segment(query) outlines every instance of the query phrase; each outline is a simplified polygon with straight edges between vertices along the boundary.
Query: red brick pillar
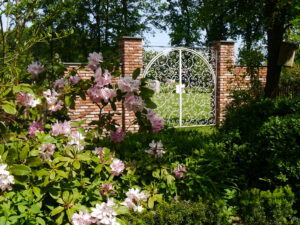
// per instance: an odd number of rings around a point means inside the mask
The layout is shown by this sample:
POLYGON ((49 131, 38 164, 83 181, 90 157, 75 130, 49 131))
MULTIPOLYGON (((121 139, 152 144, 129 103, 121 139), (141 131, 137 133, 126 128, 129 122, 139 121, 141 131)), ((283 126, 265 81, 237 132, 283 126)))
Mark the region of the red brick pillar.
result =
MULTIPOLYGON (((129 75, 131 76, 135 69, 140 68, 142 69, 143 64, 143 60, 142 58, 143 54, 142 49, 142 37, 122 37, 119 42, 120 56, 120 61, 122 76, 129 75)), ((135 116, 133 112, 128 112, 130 111, 125 110, 123 103, 122 106, 122 129, 124 130, 137 131, 138 127, 137 126, 132 124, 132 123, 135 118, 135 116)))
POLYGON ((234 66, 234 42, 232 41, 218 41, 220 42, 215 42, 211 44, 212 48, 217 51, 217 80, 216 103, 216 120, 217 124, 220 124, 224 119, 225 112, 224 112, 226 105, 226 104, 230 102, 230 89, 229 91, 230 85, 229 87, 230 82, 233 77, 233 75, 230 71, 230 67, 232 70, 234 66))

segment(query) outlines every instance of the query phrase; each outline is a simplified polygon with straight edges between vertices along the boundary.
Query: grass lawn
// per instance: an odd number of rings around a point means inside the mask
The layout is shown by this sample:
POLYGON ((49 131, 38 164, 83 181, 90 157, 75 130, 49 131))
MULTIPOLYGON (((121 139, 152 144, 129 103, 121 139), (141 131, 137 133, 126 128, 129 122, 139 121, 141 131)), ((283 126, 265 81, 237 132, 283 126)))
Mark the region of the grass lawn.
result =
MULTIPOLYGON (((211 93, 182 93, 182 126, 197 125, 208 125, 212 119, 211 98, 211 93)), ((175 93, 158 93, 153 96, 152 100, 157 104, 157 108, 155 110, 157 114, 164 118, 165 125, 172 126, 179 126, 179 94, 175 93)))

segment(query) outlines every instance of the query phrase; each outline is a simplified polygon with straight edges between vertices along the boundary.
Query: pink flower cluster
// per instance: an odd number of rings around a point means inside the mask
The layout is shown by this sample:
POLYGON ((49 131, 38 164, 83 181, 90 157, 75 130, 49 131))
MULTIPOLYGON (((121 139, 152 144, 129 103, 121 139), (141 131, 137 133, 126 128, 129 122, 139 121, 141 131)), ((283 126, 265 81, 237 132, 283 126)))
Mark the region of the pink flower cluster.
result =
POLYGON ((179 179, 181 179, 185 177, 185 174, 187 171, 185 166, 177 165, 177 166, 174 170, 175 176, 179 179))
POLYGON ((102 184, 102 188, 100 190, 101 195, 105 197, 107 195, 112 195, 116 192, 112 191, 116 188, 114 186, 109 183, 107 184, 102 184))
POLYGON ((58 122, 57 120, 56 123, 52 125, 52 127, 51 134, 55 136, 57 136, 61 134, 67 135, 71 134, 71 128, 70 121, 58 122))
MULTIPOLYGON (((3 191, 7 190, 11 190, 13 188, 9 185, 14 184, 14 177, 11 175, 9 175, 9 171, 5 168, 7 168, 7 164, 0 164, 0 189, 3 191)), ((1 161, 1 157, 0 155, 0 159, 1 161)))
POLYGON ((110 131, 110 137, 111 141, 115 142, 119 142, 123 141, 126 135, 126 133, 121 130, 118 130, 114 131, 110 131))
POLYGON ((16 99, 19 104, 26 107, 36 107, 36 105, 40 104, 40 100, 39 99, 35 99, 35 96, 32 94, 27 93, 23 92, 21 92, 17 95, 16 99))
POLYGON ((157 116, 157 115, 153 110, 149 109, 148 109, 146 117, 147 117, 147 118, 151 123, 152 129, 154 133, 155 131, 155 133, 159 131, 164 128, 163 121, 163 119, 162 118, 157 116))
POLYGON ((158 142, 156 143, 153 139, 152 141, 149 145, 151 148, 150 149, 145 151, 146 153, 150 154, 156 158, 159 158, 163 156, 164 153, 165 155, 165 151, 163 151, 163 143, 162 145, 161 140, 158 142))
POLYGON ((141 212, 142 210, 143 212, 143 208, 141 204, 141 201, 147 201, 148 195, 147 195, 142 191, 140 192, 138 188, 134 189, 135 188, 130 189, 129 190, 126 194, 127 197, 123 203, 120 204, 126 206, 130 209, 131 208, 135 211, 141 212))
POLYGON ((57 86, 60 91, 63 90, 67 82, 63 79, 65 78, 63 78, 56 80, 54 83, 54 90, 55 88, 56 90, 57 86))
POLYGON ((127 93, 136 92, 139 90, 139 87, 141 83, 140 80, 135 80, 131 78, 133 77, 126 75, 128 76, 122 77, 121 76, 120 81, 118 81, 118 86, 120 90, 124 93, 127 92, 127 93))
POLYGON ((40 148, 40 152, 39 154, 41 158, 45 161, 51 161, 51 157, 54 153, 56 147, 55 144, 42 144, 42 146, 40 148))
POLYGON ((111 164, 110 166, 111 168, 111 172, 113 175, 118 176, 122 173, 125 168, 125 164, 120 160, 116 158, 115 158, 111 164))
POLYGON ((33 78, 37 78, 39 74, 45 71, 44 66, 39 62, 33 62, 29 65, 28 66, 27 71, 31 74, 33 78))
POLYGON ((130 111, 138 112, 139 111, 141 112, 143 109, 145 105, 141 97, 139 96, 137 96, 132 93, 127 93, 125 97, 124 106, 130 111))
POLYGON ((90 52, 88 59, 88 67, 92 69, 92 70, 96 70, 101 62, 103 62, 103 58, 102 53, 98 53, 95 52, 91 53, 90 52))
POLYGON ((49 111, 54 112, 61 110, 63 107, 63 101, 58 99, 59 94, 53 89, 52 90, 48 89, 47 91, 43 92, 43 94, 47 102, 48 107, 49 111))
POLYGON ((101 102, 102 100, 107 103, 109 100, 112 101, 114 97, 118 96, 117 95, 116 90, 105 87, 106 86, 110 84, 112 80, 112 76, 106 69, 103 75, 102 73, 102 69, 99 67, 96 71, 94 75, 95 80, 96 84, 87 91, 87 92, 89 96, 93 102, 101 102))
POLYGON ((99 86, 95 85, 94 87, 90 88, 87 92, 90 98, 93 102, 101 102, 101 100, 102 100, 107 103, 110 99, 112 101, 114 97, 117 97, 116 90, 107 88, 103 88, 99 86))
POLYGON ((69 79, 69 81, 75 84, 79 82, 81 78, 78 76, 70 76, 69 79))
POLYGON ((35 133, 36 131, 40 131, 39 132, 44 130, 44 127, 43 127, 41 122, 34 121, 31 126, 30 126, 28 130, 29 134, 31 137, 35 137, 36 136, 35 133))
POLYGON ((95 81, 97 84, 97 86, 102 87, 109 85, 112 81, 112 77, 108 70, 105 70, 104 74, 102 74, 102 69, 99 67, 96 71, 94 75, 95 81))

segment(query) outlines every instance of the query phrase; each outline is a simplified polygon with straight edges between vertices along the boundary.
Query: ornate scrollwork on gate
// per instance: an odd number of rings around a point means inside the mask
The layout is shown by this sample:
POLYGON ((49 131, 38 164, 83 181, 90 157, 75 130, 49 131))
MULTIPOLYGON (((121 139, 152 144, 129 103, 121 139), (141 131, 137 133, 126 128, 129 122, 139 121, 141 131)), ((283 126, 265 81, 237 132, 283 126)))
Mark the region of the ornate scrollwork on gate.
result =
POLYGON ((157 105, 156 112, 163 117, 166 125, 174 127, 211 125, 215 124, 216 108, 215 110, 216 83, 214 54, 209 51, 198 51, 191 49, 179 47, 165 49, 163 52, 144 52, 144 62, 147 64, 144 68, 144 77, 150 78, 149 86, 155 91, 153 100, 157 105))

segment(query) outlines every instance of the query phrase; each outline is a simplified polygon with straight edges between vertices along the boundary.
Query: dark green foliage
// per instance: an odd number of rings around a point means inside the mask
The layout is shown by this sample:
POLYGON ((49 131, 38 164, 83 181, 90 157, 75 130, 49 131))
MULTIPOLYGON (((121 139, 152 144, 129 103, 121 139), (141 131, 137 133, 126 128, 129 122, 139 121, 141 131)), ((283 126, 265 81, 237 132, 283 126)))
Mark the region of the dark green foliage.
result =
POLYGON ((261 191, 258 189, 253 189, 242 192, 240 196, 239 207, 238 213, 243 222, 244 225, 262 225, 260 224, 269 225, 297 224, 296 218, 293 216, 295 212, 292 207, 293 203, 295 202, 294 195, 290 187, 287 186, 285 187, 276 188, 273 192, 269 191, 261 191))
POLYGON ((274 100, 266 99, 247 105, 238 108, 229 113, 223 127, 220 130, 219 141, 224 143, 224 150, 232 160, 233 168, 233 174, 238 178, 237 183, 239 187, 244 190, 250 188, 259 188, 263 190, 271 189, 275 189, 275 187, 289 184, 296 195, 297 204, 299 204, 299 195, 300 191, 299 186, 300 164, 300 113, 300 102, 298 97, 294 99, 288 99, 274 100))
POLYGON ((181 201, 177 203, 170 203, 172 204, 163 203, 157 206, 156 210, 140 213, 134 213, 126 215, 125 219, 127 220, 128 224, 137 225, 147 224, 158 225, 194 225, 198 224, 205 225, 205 224, 224 225, 229 224, 229 217, 226 212, 225 203, 222 201, 214 202, 204 201, 195 202, 181 201))

